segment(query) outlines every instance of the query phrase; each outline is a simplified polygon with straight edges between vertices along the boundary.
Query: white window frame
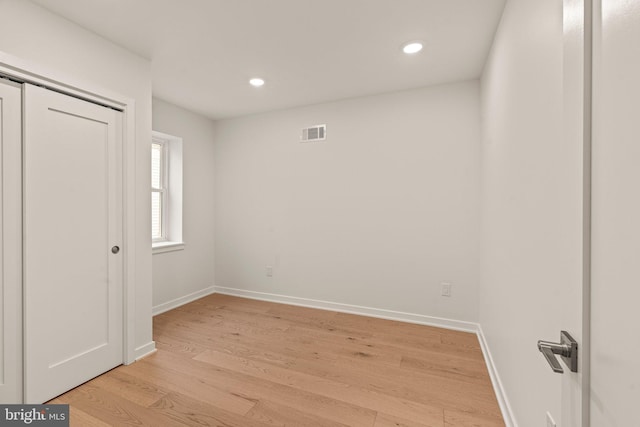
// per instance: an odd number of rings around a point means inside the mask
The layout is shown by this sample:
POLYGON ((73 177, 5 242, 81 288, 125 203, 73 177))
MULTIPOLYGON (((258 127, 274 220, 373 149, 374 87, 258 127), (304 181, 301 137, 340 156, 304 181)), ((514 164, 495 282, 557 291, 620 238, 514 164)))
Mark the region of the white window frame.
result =
POLYGON ((160 153, 160 188, 155 188, 152 184, 151 193, 160 193, 161 203, 161 218, 160 229, 161 233, 160 237, 151 239, 153 243, 164 242, 168 240, 167 236, 167 232, 170 197, 169 194, 168 184, 169 168, 168 147, 168 143, 166 140, 155 137, 152 138, 152 143, 161 146, 160 153))
MULTIPOLYGON (((152 131, 152 142, 162 145, 161 185, 162 203, 162 238, 152 239, 152 254, 183 250, 185 246, 182 236, 182 178, 182 172, 183 142, 182 138, 160 132, 152 131)), ((159 190, 151 188, 152 193, 159 190)))

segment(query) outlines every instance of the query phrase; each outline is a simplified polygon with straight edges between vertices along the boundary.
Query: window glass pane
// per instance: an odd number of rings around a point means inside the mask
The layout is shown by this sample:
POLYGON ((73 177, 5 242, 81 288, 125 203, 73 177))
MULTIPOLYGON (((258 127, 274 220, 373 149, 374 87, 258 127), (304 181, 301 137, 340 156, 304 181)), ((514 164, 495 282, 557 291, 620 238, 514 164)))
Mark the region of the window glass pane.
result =
POLYGON ((163 238, 162 221, 162 194, 158 192, 152 192, 151 194, 152 222, 151 220, 152 234, 152 239, 156 240, 163 238))
POLYGON ((162 180, 162 144, 153 143, 151 153, 151 184, 152 188, 161 188, 162 180))

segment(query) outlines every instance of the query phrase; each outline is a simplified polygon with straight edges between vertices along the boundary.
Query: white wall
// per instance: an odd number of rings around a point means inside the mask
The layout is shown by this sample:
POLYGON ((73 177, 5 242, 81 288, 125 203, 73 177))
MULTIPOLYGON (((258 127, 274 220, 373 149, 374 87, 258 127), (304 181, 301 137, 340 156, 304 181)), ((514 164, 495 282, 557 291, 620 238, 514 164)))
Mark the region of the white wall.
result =
POLYGON ((136 223, 135 284, 135 344, 142 351, 152 345, 151 298, 150 208, 148 196, 150 185, 149 143, 151 136, 151 94, 150 63, 101 38, 94 34, 27 1, 19 0, 0 0, 0 51, 48 68, 57 75, 74 82, 85 82, 134 99, 136 103, 135 118, 137 157, 135 184, 136 188, 136 223))
POLYGON ((637 306, 640 299, 640 271, 637 266, 640 248, 640 3, 636 1, 610 0, 594 1, 594 51, 593 172, 593 236, 591 344, 591 426, 611 427, 638 426, 640 422, 640 313, 637 306))
POLYGON ((507 4, 483 75, 481 87, 482 96, 483 134, 481 164, 482 188, 481 281, 479 296, 479 319, 519 426, 544 426, 546 410, 559 422, 569 403, 561 409, 561 382, 573 374, 555 375, 536 348, 537 339, 559 341, 559 330, 572 327, 565 324, 564 310, 578 310, 579 298, 570 295, 581 288, 582 222, 582 144, 578 138, 565 138, 563 124, 563 3, 555 0, 509 0, 507 4))
POLYGON ((171 252, 153 254, 153 306, 167 308, 175 301, 192 294, 206 291, 214 286, 214 166, 214 124, 211 120, 154 97, 153 102, 153 130, 183 138, 183 239, 186 244, 184 250, 171 252))
POLYGON ((336 102, 234 119, 218 121, 215 148, 215 181, 216 285, 226 287, 469 321, 477 320, 477 305, 479 210, 479 84, 474 81, 336 102), (299 143, 302 127, 327 123, 326 142, 299 143), (453 284, 452 298, 440 297, 440 284, 443 280, 453 284), (266 265, 274 266, 274 277, 266 277, 266 265))

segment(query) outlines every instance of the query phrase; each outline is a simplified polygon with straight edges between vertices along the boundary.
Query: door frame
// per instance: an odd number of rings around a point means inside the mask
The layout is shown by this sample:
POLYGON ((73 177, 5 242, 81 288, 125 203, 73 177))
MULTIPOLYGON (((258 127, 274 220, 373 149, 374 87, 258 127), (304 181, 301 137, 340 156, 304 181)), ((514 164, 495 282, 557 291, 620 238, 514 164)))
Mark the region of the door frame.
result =
POLYGON ((0 242, 1 260, 4 264, 0 276, 0 289, 3 294, 0 300, 0 310, 3 318, 0 322, 0 348, 0 370, 3 374, 0 380, 0 401, 11 404, 22 402, 23 392, 23 358, 21 352, 23 339, 21 321, 23 317, 21 288, 23 268, 21 264, 22 254, 22 188, 21 181, 22 171, 21 158, 22 122, 22 85, 3 79, 0 83, 0 92, 2 92, 2 108, 0 108, 0 118, 3 122, 0 131, 1 169, 0 174, 2 223, 0 227, 0 242), (4 96, 13 91, 13 96, 4 96))
POLYGON ((574 374, 569 373, 561 377, 561 410, 559 424, 563 425, 589 427, 590 357, 591 258, 591 133, 592 85, 592 0, 562 0, 563 14, 563 129, 565 142, 572 144, 579 144, 581 155, 579 159, 581 170, 581 246, 582 251, 580 255, 581 269, 581 282, 575 285, 567 284, 570 297, 580 304, 580 311, 576 313, 569 311, 560 317, 561 324, 570 331, 574 328, 575 337, 578 341, 578 372, 574 374))
POLYGON ((123 198, 122 202, 123 210, 123 241, 124 247, 123 280, 123 364, 133 363, 136 359, 135 334, 135 218, 135 203, 136 199, 135 188, 136 166, 135 121, 135 100, 102 87, 63 75, 33 62, 27 61, 0 51, 0 74, 24 82, 44 87, 48 89, 116 109, 122 111, 123 117, 122 129, 123 164, 122 171, 123 198))
POLYGON ((587 427, 591 426, 590 407, 591 399, 590 395, 591 389, 591 308, 592 302, 591 298, 592 278, 592 143, 593 121, 593 54, 594 0, 584 0, 583 7, 583 18, 584 22, 583 37, 584 42, 583 51, 583 164, 583 269, 582 296, 582 324, 583 330, 581 359, 582 357, 582 395, 581 418, 582 426, 587 427))

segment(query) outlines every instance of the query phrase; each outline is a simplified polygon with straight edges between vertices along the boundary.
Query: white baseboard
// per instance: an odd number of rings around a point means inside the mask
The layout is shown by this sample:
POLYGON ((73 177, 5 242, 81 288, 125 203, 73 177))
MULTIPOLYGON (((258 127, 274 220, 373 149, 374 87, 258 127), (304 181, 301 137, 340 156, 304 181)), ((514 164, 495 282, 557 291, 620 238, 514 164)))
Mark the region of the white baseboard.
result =
POLYGON ((481 346, 482 351, 484 355, 485 361, 491 380, 504 420, 506 427, 518 427, 517 423, 508 399, 505 390, 501 381, 481 326, 478 324, 477 336, 481 346))
POLYGON ((286 304, 360 315, 438 327, 454 330, 476 333, 478 329, 478 324, 471 322, 462 321, 403 312, 325 301, 259 292, 233 288, 214 286, 215 293, 286 304))
POLYGON ((196 300, 203 297, 211 294, 215 292, 215 287, 212 286, 198 291, 173 300, 157 305, 152 308, 152 315, 154 316, 160 314, 196 300))
POLYGON ((156 352, 155 342, 153 341, 152 341, 148 343, 135 349, 135 359, 136 361, 147 356, 152 354, 156 352))

